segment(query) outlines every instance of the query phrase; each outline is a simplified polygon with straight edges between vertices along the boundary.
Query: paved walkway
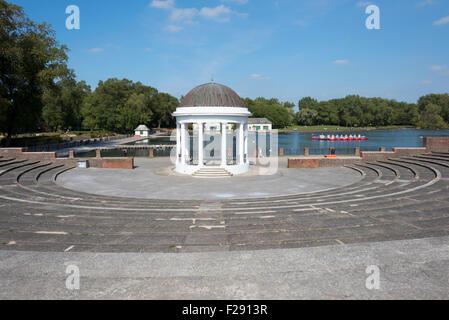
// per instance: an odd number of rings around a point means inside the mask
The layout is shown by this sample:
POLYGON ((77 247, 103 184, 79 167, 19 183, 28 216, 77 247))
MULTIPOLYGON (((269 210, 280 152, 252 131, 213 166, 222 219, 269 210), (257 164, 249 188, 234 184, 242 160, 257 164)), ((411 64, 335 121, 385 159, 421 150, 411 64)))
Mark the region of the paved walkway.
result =
POLYGON ((143 254, 41 253, 0 251, 0 299, 449 299, 449 237, 435 238, 310 248, 257 251, 175 254, 143 254), (80 271, 80 291, 70 291, 65 287, 66 276, 65 272, 68 265, 76 265, 80 271), (380 290, 370 290, 366 289, 367 268, 370 264, 378 266, 380 271, 380 290))
POLYGON ((273 175, 257 175, 259 168, 252 166, 250 172, 245 175, 219 179, 202 179, 179 175, 175 174, 169 158, 135 158, 136 170, 75 169, 60 176, 57 183, 69 189, 84 192, 101 195, 153 199, 198 200, 238 199, 268 197, 301 194, 331 189, 348 185, 360 181, 362 177, 358 172, 347 168, 323 168, 295 170, 285 168, 287 157, 279 158, 279 167, 273 175))

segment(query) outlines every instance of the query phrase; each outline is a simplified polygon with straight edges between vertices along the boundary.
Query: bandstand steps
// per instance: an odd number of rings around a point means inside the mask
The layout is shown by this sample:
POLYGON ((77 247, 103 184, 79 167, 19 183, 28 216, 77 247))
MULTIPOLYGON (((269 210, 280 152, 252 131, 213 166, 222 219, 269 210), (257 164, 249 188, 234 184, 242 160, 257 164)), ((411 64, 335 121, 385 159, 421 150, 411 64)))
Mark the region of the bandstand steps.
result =
POLYGON ((200 170, 196 171, 193 175, 193 177, 200 178, 226 178, 234 176, 226 170, 222 168, 201 168, 200 170))

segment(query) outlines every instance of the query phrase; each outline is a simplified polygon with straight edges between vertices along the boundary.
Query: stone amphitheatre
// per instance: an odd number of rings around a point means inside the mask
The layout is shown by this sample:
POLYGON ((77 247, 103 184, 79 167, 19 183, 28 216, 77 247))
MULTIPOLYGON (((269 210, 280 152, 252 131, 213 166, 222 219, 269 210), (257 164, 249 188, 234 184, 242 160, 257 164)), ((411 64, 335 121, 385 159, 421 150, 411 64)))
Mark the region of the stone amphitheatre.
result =
MULTIPOLYGON (((187 116, 185 110, 177 111, 183 122, 178 123, 177 148, 174 165, 168 158, 122 158, 108 159, 99 157, 88 159, 91 169, 76 168, 79 161, 72 151, 69 158, 56 158, 56 153, 28 152, 22 149, 0 149, 0 270, 3 288, 0 298, 84 298, 213 299, 386 298, 447 298, 449 290, 448 260, 449 256, 449 138, 424 138, 424 148, 394 149, 390 152, 355 152, 353 156, 340 156, 336 158, 276 156, 278 169, 270 175, 260 175, 258 157, 248 149, 247 122, 248 113, 240 103, 213 114, 214 108, 233 103, 238 97, 228 89, 209 83, 213 96, 201 97, 203 90, 186 97, 196 107, 186 106, 192 114, 187 116), (188 160, 189 150, 180 144, 186 139, 188 122, 196 124, 201 138, 205 121, 218 121, 224 134, 228 123, 237 123, 239 132, 236 162, 230 163, 225 149, 217 153, 221 158, 211 172, 203 161, 202 139, 198 139, 200 161, 188 160), (80 267, 82 290, 70 293, 64 285, 66 264, 80 267), (376 264, 381 270, 382 290, 370 291, 365 287, 366 267, 376 264), (218 173, 213 179, 203 179, 182 174, 178 171, 193 173, 198 168, 207 175, 218 173), (234 176, 221 174, 227 170, 239 173, 234 176), (230 97, 225 99, 212 99, 221 95, 230 97)), ((226 148, 226 135, 220 144, 226 148)))
MULTIPOLYGON (((412 156, 386 156, 376 161, 366 161, 335 170, 347 170, 358 177, 348 184, 305 193, 230 199, 201 198, 188 200, 180 194, 179 199, 151 198, 118 197, 77 191, 65 188, 58 181, 68 174, 77 175, 78 168, 52 160, 32 160, 18 153, 14 156, 4 150, 0 161, 0 197, 2 261, 16 261, 12 265, 19 270, 26 267, 15 256, 21 251, 31 253, 33 262, 51 253, 61 253, 69 249, 71 253, 176 253, 193 254, 199 252, 210 254, 226 251, 247 252, 258 255, 257 250, 280 249, 324 246, 333 253, 344 247, 350 251, 350 244, 373 243, 396 240, 425 239, 445 239, 449 234, 449 152, 425 152, 412 156)), ((231 255, 228 260, 238 264, 240 260, 231 255)), ((265 297, 259 294, 240 296, 236 297, 265 297)), ((313 170, 317 169, 284 169, 281 164, 280 170, 313 170)), ((61 262, 71 257, 62 255, 61 262)), ((284 258, 288 260, 288 251, 284 251, 284 258)), ((328 171, 329 178, 336 172, 328 171)), ((4 264, 1 272, 7 272, 4 264)), ((213 261, 221 261, 216 256, 213 261)), ((220 297, 230 297, 223 293, 220 297)), ((193 294, 193 298, 202 296, 193 294)))

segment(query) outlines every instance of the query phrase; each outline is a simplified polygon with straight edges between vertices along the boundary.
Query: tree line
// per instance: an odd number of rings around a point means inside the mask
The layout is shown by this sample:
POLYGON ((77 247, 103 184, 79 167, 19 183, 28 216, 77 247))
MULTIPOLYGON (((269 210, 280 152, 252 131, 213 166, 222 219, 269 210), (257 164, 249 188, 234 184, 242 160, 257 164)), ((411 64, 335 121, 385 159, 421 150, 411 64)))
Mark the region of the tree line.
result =
POLYGON ((294 118, 294 122, 299 125, 335 125, 351 127, 405 125, 421 128, 438 129, 443 129, 448 127, 449 119, 449 94, 430 94, 420 98, 416 104, 401 102, 380 98, 367 98, 356 95, 350 95, 344 98, 318 102, 317 100, 309 97, 304 98, 299 101, 299 111, 294 118))
MULTIPOLYGON (((111 79, 100 81, 94 91, 83 81, 77 81, 75 72, 67 67, 67 47, 58 43, 53 30, 45 23, 39 24, 30 20, 19 6, 0 0, 0 132, 10 139, 13 135, 30 132, 68 130, 106 130, 122 133, 129 133, 140 124, 145 124, 151 127, 160 127, 174 128, 175 120, 172 115, 179 103, 178 99, 167 93, 161 93, 155 88, 125 79, 111 79)), ((282 102, 274 98, 244 99, 245 104, 254 117, 268 118, 276 128, 284 128, 291 125, 306 125, 373 126, 408 125, 423 128, 447 128, 449 121, 449 94, 432 94, 420 98, 416 104, 401 102, 379 98, 367 98, 353 95, 340 99, 321 101, 308 97, 299 100, 299 112, 294 112, 295 104, 290 102, 282 102)))
POLYGON ((4 134, 9 142, 14 135, 21 133, 44 131, 95 129, 102 129, 117 132, 129 132, 142 123, 152 127, 170 127, 174 125, 174 120, 171 115, 178 105, 178 99, 166 93, 159 92, 155 88, 125 79, 111 79, 100 81, 96 89, 92 90, 84 81, 77 81, 75 72, 68 68, 67 47, 58 43, 54 32, 48 24, 32 22, 25 14, 22 7, 0 0, 0 133, 4 134))

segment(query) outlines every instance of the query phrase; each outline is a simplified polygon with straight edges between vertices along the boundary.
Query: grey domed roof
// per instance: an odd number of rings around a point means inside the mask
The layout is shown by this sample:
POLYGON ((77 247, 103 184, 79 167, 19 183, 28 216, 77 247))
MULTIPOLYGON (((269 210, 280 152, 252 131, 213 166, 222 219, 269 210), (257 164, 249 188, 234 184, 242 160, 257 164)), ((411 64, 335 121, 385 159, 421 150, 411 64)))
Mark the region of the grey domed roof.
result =
POLYGON ((214 83, 208 83, 199 86, 191 90, 183 99, 179 107, 233 107, 246 108, 243 102, 236 92, 226 86, 220 84, 214 83))

